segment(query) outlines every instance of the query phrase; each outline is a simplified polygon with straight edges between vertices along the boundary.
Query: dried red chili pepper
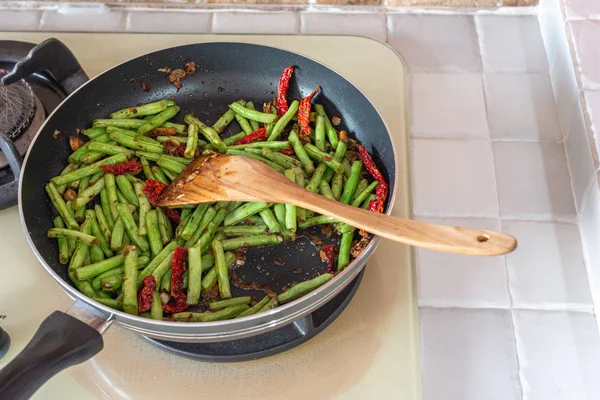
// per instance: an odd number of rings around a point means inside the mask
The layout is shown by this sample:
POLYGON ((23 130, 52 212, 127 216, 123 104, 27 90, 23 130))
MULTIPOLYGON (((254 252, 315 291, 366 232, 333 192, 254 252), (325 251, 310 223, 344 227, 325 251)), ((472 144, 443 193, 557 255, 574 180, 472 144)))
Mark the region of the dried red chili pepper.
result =
POLYGON ((186 148, 186 144, 184 143, 182 144, 180 144, 177 148, 177 153, 180 155, 178 156, 184 157, 184 155, 186 148))
POLYGON ((162 193, 168 186, 161 182, 154 180, 145 180, 146 185, 142 190, 145 194, 152 206, 155 208, 159 197, 162 193))
POLYGON ((377 168, 370 155, 363 146, 359 145, 358 146, 360 157, 364 165, 367 170, 375 180, 380 181, 375 191, 376 196, 378 200, 373 200, 369 203, 369 207, 370 211, 381 213, 384 209, 384 204, 388 194, 388 187, 382 175, 377 168))
POLYGON ((294 70, 294 66, 287 66, 284 70, 279 80, 278 89, 278 96, 276 102, 276 107, 279 117, 283 116, 288 110, 288 106, 286 96, 289 86, 289 82, 294 70))
POLYGON ((172 296, 169 303, 162 305, 163 312, 170 313, 176 313, 181 312, 186 310, 189 306, 186 301, 187 299, 185 294, 181 292, 176 296, 172 296))
POLYGON ((308 96, 304 98, 300 101, 298 113, 298 122, 300 126, 300 134, 303 136, 309 136, 311 132, 311 129, 309 125, 310 121, 311 102, 314 96, 319 92, 320 88, 318 85, 317 88, 308 96))
POLYGON ((236 145, 247 144, 256 141, 262 141, 266 140, 267 137, 265 128, 260 128, 255 131, 245 136, 232 144, 232 145, 236 145))
POLYGON ((156 281, 154 275, 150 275, 145 277, 140 287, 138 297, 138 312, 140 313, 145 312, 150 310, 152 304, 153 298, 153 293, 156 288, 156 281))
POLYGON ((163 209, 164 214, 175 223, 179 223, 181 219, 181 215, 180 214, 177 210, 165 208, 166 209, 163 209))
POLYGON ((294 154, 294 150, 290 149, 282 149, 280 150, 279 151, 279 152, 285 155, 286 155, 290 156, 294 154))
POLYGON ((141 164, 135 160, 130 160, 113 165, 106 165, 100 166, 100 169, 106 173, 117 175, 122 175, 126 173, 130 172, 134 174, 138 173, 142 168, 141 164))
POLYGON ((334 261, 337 251, 337 246, 330 244, 331 245, 326 245, 323 249, 327 258, 328 266, 326 272, 330 272, 333 269, 334 261))
POLYGON ((171 268, 172 272, 171 279, 171 290, 170 292, 171 296, 175 297, 180 294, 183 290, 183 275, 185 271, 185 258, 187 254, 187 250, 185 247, 179 246, 174 251, 171 268))

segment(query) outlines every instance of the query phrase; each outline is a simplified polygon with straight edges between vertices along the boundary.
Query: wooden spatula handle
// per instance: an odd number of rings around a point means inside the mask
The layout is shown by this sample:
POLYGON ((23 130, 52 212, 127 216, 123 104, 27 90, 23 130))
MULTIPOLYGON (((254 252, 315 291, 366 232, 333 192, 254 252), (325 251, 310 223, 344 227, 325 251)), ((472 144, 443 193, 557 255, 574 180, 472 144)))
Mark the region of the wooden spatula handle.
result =
POLYGON ((295 185, 292 185, 303 193, 297 192, 288 202, 318 213, 330 216, 355 227, 385 238, 410 245, 441 251, 472 255, 501 255, 511 252, 516 248, 517 242, 514 237, 499 232, 477 229, 439 225, 375 213, 328 199, 295 185))

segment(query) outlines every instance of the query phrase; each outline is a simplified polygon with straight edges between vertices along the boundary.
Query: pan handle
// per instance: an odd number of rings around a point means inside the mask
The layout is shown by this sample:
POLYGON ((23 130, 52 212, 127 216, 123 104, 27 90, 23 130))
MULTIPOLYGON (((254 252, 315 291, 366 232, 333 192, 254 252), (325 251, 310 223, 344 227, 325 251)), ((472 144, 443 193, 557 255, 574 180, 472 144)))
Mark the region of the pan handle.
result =
POLYGON ((104 313, 78 300, 66 312, 56 311, 44 320, 30 342, 20 354, 0 371, 0 399, 23 400, 30 398, 42 385, 56 374, 66 368, 83 362, 91 358, 103 348, 103 340, 101 334, 112 322, 111 316, 104 313))
POLYGON ((34 73, 46 72, 52 76, 60 85, 67 94, 70 94, 82 85, 89 79, 76 58, 66 45, 60 41, 54 38, 49 38, 36 46, 22 59, 16 64, 11 72, 2 78, 2 84, 8 85, 16 82, 34 73))
POLYGON ((0 133, 0 148, 6 157, 10 167, 14 176, 14 180, 10 182, 0 186, 0 210, 13 206, 17 203, 17 193, 18 183, 20 175, 22 162, 21 157, 12 140, 8 136, 3 133, 0 133))

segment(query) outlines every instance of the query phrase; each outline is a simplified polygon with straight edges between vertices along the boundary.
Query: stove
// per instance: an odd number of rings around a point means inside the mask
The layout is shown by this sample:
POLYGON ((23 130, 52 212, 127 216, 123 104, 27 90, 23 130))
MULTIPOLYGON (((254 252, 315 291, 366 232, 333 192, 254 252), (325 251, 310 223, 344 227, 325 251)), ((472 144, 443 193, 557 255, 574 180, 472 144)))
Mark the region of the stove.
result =
MULTIPOLYGON (((411 252, 407 246, 383 241, 366 269, 343 292, 312 314, 292 324, 262 335, 236 341, 211 344, 182 344, 146 339, 117 325, 106 331, 104 350, 90 361, 60 373, 37 392, 34 398, 73 398, 84 399, 129 398, 160 398, 172 395, 175 387, 179 396, 190 397, 201 393, 207 396, 268 399, 313 397, 322 398, 342 397, 347 398, 382 397, 418 398, 419 386, 418 346, 411 252)), ((398 170, 400 185, 394 215, 409 217, 408 159, 405 105, 405 70, 401 60, 386 46, 369 39, 353 37, 318 36, 277 36, 89 34, 60 34, 52 34, 65 43, 79 59, 83 68, 92 76, 127 59, 162 48, 190 43, 224 41, 248 42, 284 48, 318 60, 338 71, 364 91, 381 113, 391 131, 401 158, 398 170), (354 54, 364 55, 358 61, 354 54)), ((0 325, 10 336, 10 347, 0 362, 0 368, 26 345, 43 319, 55 309, 66 309, 72 300, 60 289, 37 262, 22 233, 17 210, 13 207, 0 212, 0 252, 3 256, 0 274, 12 277, 0 281, 0 293, 7 298, 19 298, 18 302, 0 301, 0 325)), ((29 88, 38 99, 33 106, 33 117, 27 107, 16 117, 11 117, 15 125, 28 127, 13 139, 18 148, 30 129, 35 130, 36 112, 43 109, 42 120, 64 97, 66 92, 45 74, 34 74, 24 79, 15 90, 26 106, 29 88), (49 91, 58 96, 47 104, 49 91)), ((17 40, 39 43, 49 37, 43 33, 0 33, 0 41, 17 40)), ((0 64, 0 69, 11 70, 10 65, 0 64)))
MULTIPOLYGON (((9 85, 0 84, 0 135, 5 135, 14 145, 21 158, 25 156, 31 142, 44 120, 58 105, 66 96, 64 89, 48 74, 40 71, 32 74, 9 85)), ((17 62, 24 58, 36 44, 27 42, 0 40, 0 80, 15 68, 17 62)), ((17 201, 17 185, 14 171, 10 168, 7 156, 0 148, 0 210, 15 205, 17 201)))

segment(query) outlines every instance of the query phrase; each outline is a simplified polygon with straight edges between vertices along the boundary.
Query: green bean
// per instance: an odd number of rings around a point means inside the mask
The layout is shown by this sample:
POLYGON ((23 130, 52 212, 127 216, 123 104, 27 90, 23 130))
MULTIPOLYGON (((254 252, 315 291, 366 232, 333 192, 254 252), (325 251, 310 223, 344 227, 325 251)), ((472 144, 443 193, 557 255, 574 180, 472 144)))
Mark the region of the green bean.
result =
POLYGON ((95 197, 99 194, 101 190, 105 187, 105 182, 102 178, 87 188, 81 192, 75 200, 71 203, 71 207, 75 210, 83 207, 95 197))
POLYGON ((146 124, 145 120, 137 119, 95 119, 92 123, 93 128, 104 128, 108 126, 112 126, 122 128, 133 129, 137 128, 146 124))
POLYGON ((127 199, 120 191, 117 191, 117 198, 119 203, 124 204, 130 205, 135 208, 135 206, 131 205, 127 199))
POLYGON ((344 158, 343 162, 342 160, 342 164, 344 167, 344 176, 348 178, 350 176, 351 172, 351 166, 350 161, 344 158))
POLYGON ((198 127, 194 124, 190 124, 188 131, 188 137, 186 147, 184 153, 184 157, 190 159, 194 158, 195 154, 198 144, 198 127))
POLYGON ((290 231, 286 227, 286 222, 285 218, 286 214, 285 209, 285 205, 280 203, 276 203, 273 207, 277 220, 281 228, 281 233, 286 240, 295 240, 295 233, 290 231))
POLYGON ((169 181, 174 181, 177 176, 177 174, 167 169, 161 169, 162 171, 169 181))
POLYGON ((90 139, 94 139, 95 138, 106 134, 106 129, 103 127, 93 127, 83 130, 81 133, 86 136, 90 139))
POLYGON ((321 151, 325 152, 326 148, 325 144, 325 120, 323 116, 319 115, 318 115, 316 119, 315 136, 315 143, 317 148, 321 151))
POLYGON ((102 208, 99 204, 95 204, 94 207, 96 218, 98 222, 100 229, 105 240, 110 241, 111 235, 111 229, 109 226, 106 216, 105 216, 102 208))
POLYGON ((325 273, 310 280, 299 283, 293 286, 283 293, 279 294, 277 298, 280 304, 283 304, 289 302, 305 295, 309 293, 319 287, 333 278, 333 274, 325 273))
POLYGON ((233 103, 228 106, 235 111, 235 113, 240 115, 247 119, 252 120, 259 122, 266 123, 272 123, 277 120, 277 116, 272 114, 260 112, 258 111, 249 109, 237 103, 233 103))
MULTIPOLYGON (((139 211, 138 236, 146 236, 147 232, 146 220, 147 214, 151 209, 152 207, 148 199, 143 191, 145 184, 143 181, 141 181, 134 183, 134 188, 135 192, 139 205, 139 211)), ((158 239, 160 243, 160 235, 158 231, 158 226, 156 226, 156 233, 158 233, 158 239)))
POLYGON ((225 112, 215 123, 212 127, 218 134, 221 134, 230 123, 232 122, 236 115, 234 111, 230 109, 225 112))
POLYGON ((114 155, 124 153, 128 158, 132 158, 135 154, 133 150, 130 150, 123 147, 110 144, 106 143, 94 142, 90 142, 88 148, 93 151, 98 152, 103 154, 114 155))
POLYGON ((83 167, 71 172, 64 175, 60 175, 52 178, 49 180, 55 185, 60 185, 75 181, 94 174, 101 170, 99 166, 119 164, 118 163, 126 161, 127 159, 126 155, 122 154, 117 154, 99 161, 89 166, 83 167))
POLYGON ((171 128, 175 129, 178 134, 182 134, 183 133, 186 131, 186 126, 182 124, 175 123, 169 122, 164 122, 161 127, 167 128, 171 128))
POLYGON ((119 175, 115 177, 116 181, 116 184, 120 192, 126 199, 128 203, 138 207, 139 205, 138 197, 137 197, 133 186, 130 182, 125 175, 119 175))
POLYGON ((119 299, 106 298, 102 298, 95 296, 94 295, 93 299, 99 303, 117 310, 122 310, 122 301, 118 300, 119 299))
POLYGON ((203 277, 202 282, 202 293, 205 294, 214 287, 214 286, 217 282, 217 275, 216 268, 211 268, 205 276, 203 277))
POLYGON ((117 251, 123 248, 125 228, 121 219, 118 219, 115 224, 111 235, 110 249, 114 251, 117 251))
MULTIPOLYGON (((289 204, 285 204, 285 211, 286 209, 285 217, 285 221, 286 229, 292 232, 296 232, 297 228, 297 217, 296 206, 289 204)), ((295 183, 295 172, 291 169, 287 169, 285 172, 285 176, 293 182, 295 183)))
POLYGON ((320 183, 323 177, 323 175, 326 169, 327 169, 327 165, 324 163, 320 163, 316 169, 315 170, 309 182, 306 186, 306 189, 309 190, 313 192, 317 192, 317 189, 320 188, 320 183))
POLYGON ((274 233, 278 233, 282 232, 282 228, 281 226, 273 214, 273 212, 268 208, 265 209, 260 211, 260 215, 265 224, 268 228, 270 232, 274 233))
POLYGON ((201 284, 202 278, 202 259, 200 246, 196 245, 189 248, 188 251, 189 280, 186 303, 192 305, 198 304, 202 286, 201 284))
POLYGON ((88 145, 89 147, 89 142, 86 142, 76 150, 72 153, 69 155, 68 159, 67 159, 69 163, 79 163, 81 159, 81 157, 89 152, 88 145))
POLYGON ((157 164, 162 168, 166 175, 166 171, 173 172, 171 173, 179 174, 185 169, 185 165, 176 161, 161 156, 157 161, 157 164))
POLYGON ((105 238, 93 210, 86 210, 86 216, 90 214, 91 220, 91 232, 99 241, 98 245, 106 257, 110 257, 113 256, 113 252, 110 249, 109 243, 105 238))
POLYGON ((58 192, 54 184, 50 182, 45 187, 46 191, 48 194, 53 205, 69 229, 78 229, 79 225, 75 219, 73 215, 67 206, 62 197, 58 192))
POLYGON ((188 240, 192 237, 195 232, 199 227, 200 223, 209 207, 208 202, 203 204, 199 204, 194 211, 191 217, 187 222, 181 234, 181 238, 188 240))
POLYGON ((140 162, 142 166, 143 172, 147 180, 156 180, 153 173, 150 165, 147 159, 147 158, 142 156, 141 158, 140 156, 140 162))
MULTIPOLYGON (((64 265, 68 263, 71 256, 71 252, 69 248, 68 241, 67 237, 61 236, 63 237, 58 237, 59 259, 60 264, 64 265)), ((53 219, 53 223, 55 228, 64 228, 65 226, 62 218, 58 216, 53 219)))
POLYGON ((158 114, 149 119, 142 125, 138 127, 137 132, 138 135, 143 135, 160 126, 169 120, 176 115, 179 111, 181 107, 175 106, 170 106, 165 109, 158 114))
POLYGON ((332 181, 331 187, 332 193, 334 197, 335 200, 339 200, 341 196, 342 192, 343 184, 343 180, 344 176, 343 173, 339 173, 341 174, 335 174, 332 181))
POLYGON ((236 224, 242 221, 248 217, 255 214, 268 207, 269 207, 269 203, 263 202, 250 202, 245 204, 237 209, 231 212, 225 217, 224 221, 224 225, 228 226, 236 224))
POLYGON ((283 240, 280 236, 272 234, 262 234, 260 235, 244 236, 228 239, 222 240, 221 243, 224 250, 233 250, 244 247, 254 247, 268 245, 273 245, 281 243, 283 240))
POLYGON ((120 128, 114 128, 111 130, 109 130, 109 137, 113 140, 122 145, 131 149, 149 152, 154 153, 162 154, 163 150, 163 146, 160 144, 155 144, 140 140, 140 138, 136 137, 135 138, 124 134, 120 128))
POLYGON ((164 184, 168 184, 169 183, 167 179, 161 169, 157 166, 152 166, 151 168, 152 172, 154 175, 154 179, 164 184))
POLYGON ((107 196, 108 203, 110 207, 111 214, 114 221, 117 221, 119 217, 116 207, 119 202, 118 200, 115 180, 115 176, 112 174, 106 174, 104 177, 105 185, 107 196))
MULTIPOLYGON (((61 171, 60 175, 63 175, 73 171, 79 168, 79 164, 74 163, 70 163, 61 171)), ((56 188, 59 193, 62 194, 65 192, 67 185, 65 184, 62 185, 56 188)))
POLYGON ((86 280, 94 277, 102 273, 122 265, 125 259, 124 255, 117 255, 102 261, 98 263, 92 264, 78 268, 74 270, 74 275, 77 280, 86 280))
POLYGON ((163 318, 163 314, 162 305, 158 291, 154 291, 153 294, 153 299, 150 311, 151 318, 157 320, 162 320, 163 318))
POLYGON ((324 180, 322 180, 320 184, 320 194, 332 200, 336 200, 328 183, 324 180))
POLYGON ((325 112, 324 107, 320 104, 315 104, 314 107, 317 114, 324 117, 325 127, 327 134, 328 139, 332 147, 333 148, 337 148, 339 139, 338 140, 338 135, 335 129, 332 125, 330 121, 325 112))
POLYGON ((173 136, 157 136, 156 139, 159 143, 164 143, 168 141, 175 141, 179 143, 179 144, 183 144, 187 143, 187 137, 173 136))
POLYGON ((373 181, 365 188, 361 191, 359 193, 357 189, 357 193, 354 198, 351 205, 355 207, 360 207, 360 206, 375 189, 379 183, 378 181, 373 181))
POLYGON ((350 204, 361 194, 361 192, 369 186, 369 184, 368 180, 363 178, 364 179, 360 179, 357 186, 351 201, 350 204))
POLYGON ((362 161, 354 161, 352 165, 351 175, 346 182, 340 201, 345 204, 349 204, 351 201, 357 188, 360 177, 362 166, 363 165, 362 161))
POLYGON ((122 220, 126 230, 128 232, 129 236, 132 241, 141 251, 145 251, 149 249, 149 243, 143 236, 139 236, 137 232, 137 228, 131 212, 126 204, 118 204, 117 209, 121 220, 122 220))
POLYGON ((286 169, 273 162, 264 158, 264 157, 245 151, 241 150, 236 150, 231 148, 231 147, 227 149, 226 153, 228 154, 235 155, 239 155, 255 159, 260 161, 268 165, 272 168, 282 173, 283 173, 286 169))
MULTIPOLYGON (((89 165, 94 163, 98 161, 104 157, 106 153, 95 151, 91 151, 90 149, 90 151, 83 155, 81 157, 80 161, 84 164, 89 165)), ((91 142, 88 148, 89 149, 91 145, 91 142)), ((74 183, 76 182, 72 182, 72 184, 74 183)), ((112 143, 114 142, 109 142, 112 143)))
POLYGON ((265 312, 274 308, 278 306, 279 304, 277 297, 272 297, 274 298, 270 298, 270 299, 265 306, 260 309, 257 313, 260 313, 265 312))
MULTIPOLYGON (((169 268, 164 274, 162 277, 161 282, 159 282, 160 286, 160 291, 168 293, 170 292, 172 273, 172 268, 169 268)), ((159 286, 158 283, 157 286, 159 286)))
POLYGON ((242 131, 242 132, 239 133, 231 136, 227 138, 223 139, 223 141, 226 146, 230 146, 231 145, 242 138, 246 136, 246 133, 242 131))
POLYGON ((314 217, 310 218, 309 218, 304 222, 299 223, 298 226, 299 229, 305 229, 314 226, 323 224, 336 223, 338 222, 335 218, 327 216, 322 215, 314 217))
POLYGON ((92 286, 95 290, 101 290, 102 284, 102 280, 105 278, 113 276, 122 276, 124 269, 123 267, 117 267, 119 268, 114 268, 96 276, 91 282, 92 286))
POLYGON ((324 152, 320 150, 315 146, 307 142, 304 147, 308 155, 315 160, 321 162, 325 163, 328 167, 332 169, 336 172, 343 172, 343 165, 339 161, 335 160, 333 155, 329 153, 324 152))
POLYGON ((365 199, 361 206, 361 208, 369 210, 370 203, 372 200, 376 200, 378 198, 373 194, 371 194, 365 199))
POLYGON ((192 115, 190 113, 184 117, 185 122, 189 124, 189 125, 193 124, 197 125, 199 129, 202 134, 211 144, 218 152, 223 153, 226 151, 226 147, 216 131, 211 127, 207 126, 198 119, 192 115))
POLYGON ((290 132, 288 139, 297 157, 302 164, 305 171, 309 176, 312 175, 315 170, 314 166, 312 161, 306 152, 298 136, 296 128, 293 128, 290 132))
MULTIPOLYGON (((76 248, 72 256, 69 264, 68 271, 71 272, 83 266, 86 259, 89 255, 89 246, 83 242, 77 242, 76 248)), ((81 226, 81 232, 85 234, 91 234, 91 216, 86 215, 85 219, 81 226)))
MULTIPOLYGON (((302 165, 298 161, 281 153, 272 151, 266 148, 262 148, 260 152, 262 156, 274 162, 285 169, 297 167, 297 166, 302 165)), ((246 149, 247 152, 252 149, 246 149)))
MULTIPOLYGON (((251 126, 253 131, 255 131, 259 129, 260 127, 258 122, 253 120, 249 120, 249 122, 251 126)), ((250 101, 245 104, 245 107, 250 110, 255 110, 255 106, 254 106, 253 102, 250 101)), ((229 110, 232 111, 233 113, 233 110, 229 110)))
MULTIPOLYGON (((162 146, 162 144, 155 140, 149 137, 145 136, 138 135, 136 132, 129 130, 116 127, 106 127, 108 140, 110 140, 110 133, 117 133, 126 138, 122 140, 144 143, 153 146, 162 146)), ((137 150, 136 153, 139 151, 146 153, 157 154, 150 152, 141 150, 137 150)))
POLYGON ((137 267, 138 249, 134 246, 130 246, 125 249, 124 266, 124 273, 122 289, 123 295, 123 308, 125 312, 134 315, 138 315, 137 290, 137 284, 136 286, 138 271, 137 267))
POLYGON ((48 238, 52 238, 67 237, 84 243, 89 246, 94 245, 99 245, 100 243, 99 239, 92 235, 88 234, 75 230, 64 228, 50 228, 47 232, 48 238))
POLYGON ((160 233, 158 219, 158 210, 149 210, 146 215, 145 218, 146 231, 151 251, 154 258, 160 253, 163 248, 163 244, 160 233))
MULTIPOLYGON (((337 145, 334 155, 333 160, 341 163, 347 150, 347 146, 345 142, 340 140, 337 145)), ((323 179, 327 181, 328 182, 330 182, 336 172, 335 170, 330 168, 326 172, 323 179)), ((339 171, 340 173, 344 171, 339 171)))
POLYGON ((235 114, 235 118, 238 123, 245 134, 247 135, 253 132, 252 128, 248 120, 242 116, 238 114, 235 114))
MULTIPOLYGON (((138 277, 138 286, 141 284, 144 278, 152 274, 162 263, 164 261, 168 259, 169 261, 169 267, 173 252, 177 246, 177 243, 174 241, 166 245, 152 260, 140 273, 138 277)), ((155 278, 157 278, 157 282, 159 282, 159 278, 155 274, 155 278)), ((162 276, 163 271, 159 276, 162 276)))
POLYGON ((161 100, 159 101, 145 104, 140 106, 128 107, 112 113, 110 114, 110 118, 115 119, 134 118, 134 117, 150 115, 156 114, 166 109, 168 104, 166 100, 161 100))
POLYGON ((122 287, 123 281, 123 276, 121 275, 114 275, 103 278, 101 281, 101 290, 104 292, 113 292, 117 290, 122 287))
POLYGON ((252 148, 264 148, 280 150, 283 149, 289 149, 290 145, 288 141, 272 141, 270 142, 253 142, 245 144, 235 145, 229 146, 229 149, 234 150, 238 150, 252 148))
POLYGON ((273 128, 267 141, 273 141, 277 139, 291 120, 293 116, 297 113, 299 106, 299 100, 294 100, 289 106, 288 110, 286 112, 277 122, 273 128))
POLYGON ((339 271, 349 264, 350 260, 350 254, 352 242, 354 235, 354 228, 349 231, 342 234, 342 238, 341 240, 339 252, 337 269, 339 271))
MULTIPOLYGON (((79 196, 90 186, 91 177, 89 176, 83 178, 79 181, 74 181, 76 182, 80 182, 78 190, 78 196, 79 196)), ((85 212, 85 207, 81 207, 76 210, 75 211, 74 216, 76 221, 78 222, 82 222, 84 218, 85 212)), ((69 208, 73 208, 73 203, 75 199, 68 203, 69 208)), ((102 188, 101 191, 103 190, 102 188)))
POLYGON ((237 297, 224 300, 209 302, 208 306, 211 311, 217 311, 229 307, 242 304, 246 304, 247 305, 251 303, 252 297, 250 296, 244 296, 240 297, 237 297))
POLYGON ((213 219, 208 225, 205 232, 202 235, 198 241, 198 243, 203 251, 205 251, 209 248, 214 235, 218 227, 223 221, 228 212, 226 209, 219 209, 213 219))
POLYGON ((252 225, 243 225, 241 226, 226 226, 218 229, 227 237, 245 236, 250 235, 255 235, 265 233, 267 229, 267 225, 260 225, 256 226, 252 225))
POLYGON ((196 244, 204 232, 207 227, 211 222, 214 218, 217 212, 216 208, 209 207, 206 211, 201 219, 197 228, 186 242, 184 247, 190 247, 196 244))
POLYGON ((158 226, 162 243, 164 244, 168 243, 171 239, 173 231, 171 224, 169 220, 166 216, 161 208, 157 206, 156 210, 158 215, 158 226))
MULTIPOLYGON (((174 253, 172 250, 167 256, 167 257, 162 260, 154 269, 150 274, 154 276, 157 283, 161 282, 164 276, 171 268, 171 264, 174 253)), ((138 287, 142 282, 141 273, 138 277, 138 287)), ((142 273, 146 270, 144 269, 142 273)))
POLYGON ((239 318, 256 314, 257 313, 269 302, 271 298, 269 296, 265 296, 261 301, 257 303, 253 306, 239 314, 234 318, 239 318))
POLYGON ((215 268, 217 272, 217 278, 219 286, 219 291, 221 299, 231 298, 230 281, 229 283, 228 267, 226 264, 225 259, 224 248, 222 244, 219 240, 215 239, 212 243, 212 247, 215 260, 215 268))
POLYGON ((173 318, 178 321, 193 322, 207 322, 223 320, 230 319, 235 317, 242 312, 248 309, 250 307, 246 304, 239 305, 235 305, 216 312, 195 313, 193 312, 184 312, 172 314, 173 318))

